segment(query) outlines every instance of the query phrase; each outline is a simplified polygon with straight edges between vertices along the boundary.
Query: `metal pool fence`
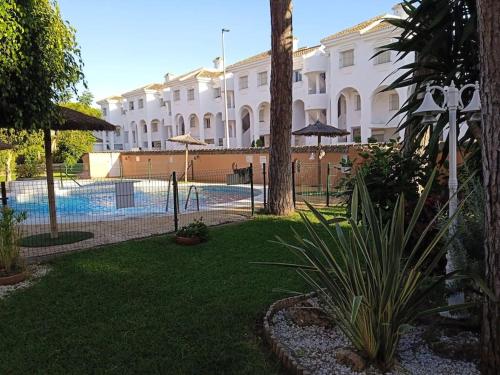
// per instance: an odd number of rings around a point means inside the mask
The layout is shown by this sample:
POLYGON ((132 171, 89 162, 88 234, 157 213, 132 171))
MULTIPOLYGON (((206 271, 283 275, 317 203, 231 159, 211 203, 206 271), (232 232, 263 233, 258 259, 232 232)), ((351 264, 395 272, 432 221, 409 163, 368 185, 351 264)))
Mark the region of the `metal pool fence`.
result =
POLYGON ((197 219, 211 225, 246 219, 254 213, 256 205, 261 204, 263 190, 262 186, 253 184, 253 170, 251 166, 237 170, 223 170, 199 171, 194 181, 190 175, 187 180, 182 173, 150 174, 143 176, 129 176, 121 178, 82 179, 75 175, 57 175, 55 179, 56 207, 59 236, 57 240, 53 240, 47 235, 50 231, 47 186, 45 179, 21 180, 2 183, 2 202, 18 212, 26 211, 27 219, 20 224, 22 235, 21 243, 23 255, 29 258, 43 257, 65 252, 175 231, 197 219), (82 240, 74 243, 75 238, 82 240))
MULTIPOLYGON (((269 172, 267 164, 263 163, 233 170, 198 170, 185 176, 183 171, 171 171, 161 174, 148 170, 147 175, 123 176, 116 178, 85 179, 81 177, 82 166, 70 169, 63 166, 55 170, 55 185, 57 220, 59 235, 57 241, 49 237, 50 227, 46 178, 13 181, 2 184, 2 203, 9 206, 18 212, 26 212, 28 218, 20 224, 22 235, 22 254, 29 258, 35 258, 165 233, 173 232, 196 220, 201 220, 209 226, 246 219, 254 214, 259 208, 266 208, 268 200, 269 172)), ((347 171, 331 164, 303 163, 293 162, 291 166, 293 199, 297 205, 305 201, 326 206, 335 203, 336 187, 347 171)))

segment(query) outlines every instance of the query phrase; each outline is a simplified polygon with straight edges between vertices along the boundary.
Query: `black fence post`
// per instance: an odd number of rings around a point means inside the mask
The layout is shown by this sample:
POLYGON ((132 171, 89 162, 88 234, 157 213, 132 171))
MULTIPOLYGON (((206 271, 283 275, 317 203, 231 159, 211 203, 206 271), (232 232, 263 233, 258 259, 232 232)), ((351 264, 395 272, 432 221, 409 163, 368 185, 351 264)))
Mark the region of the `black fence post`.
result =
POLYGON ((295 181, 295 161, 292 161, 292 171, 291 175, 292 179, 292 195, 294 208, 296 208, 296 198, 295 181))
POLYGON ((253 165, 254 164, 250 163, 249 170, 250 183, 251 191, 251 211, 253 217, 255 211, 254 192, 253 170, 253 165))
POLYGON ((178 230, 178 208, 179 210, 178 203, 178 190, 176 174, 175 170, 172 174, 173 190, 173 195, 174 215, 174 228, 177 233, 178 230))
POLYGON ((326 206, 329 207, 330 205, 330 177, 331 167, 329 162, 327 165, 327 169, 326 186, 326 206))
POLYGON ((5 182, 1 182, 1 195, 2 205, 3 207, 7 206, 7 200, 8 200, 6 192, 6 184, 5 182))
POLYGON ((263 182, 263 199, 264 209, 267 209, 267 196, 266 177, 266 163, 264 163, 262 164, 263 182))

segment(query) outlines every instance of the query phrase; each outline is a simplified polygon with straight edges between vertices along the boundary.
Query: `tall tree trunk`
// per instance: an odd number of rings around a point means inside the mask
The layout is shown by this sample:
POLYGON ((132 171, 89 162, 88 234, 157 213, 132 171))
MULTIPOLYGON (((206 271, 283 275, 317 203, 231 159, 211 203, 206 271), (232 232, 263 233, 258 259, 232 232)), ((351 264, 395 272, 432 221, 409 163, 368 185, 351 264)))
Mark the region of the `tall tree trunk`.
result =
POLYGON ((482 102, 482 160, 485 195, 485 272, 487 284, 496 297, 496 302, 488 299, 484 302, 482 325, 482 340, 481 365, 482 373, 490 375, 498 374, 500 370, 500 240, 500 20, 500 0, 477 0, 480 41, 481 96, 482 102))
POLYGON ((293 205, 291 179, 291 140, 292 118, 292 90, 293 56, 292 13, 292 0, 270 0, 272 38, 271 81, 271 122, 269 174, 269 201, 268 205, 270 213, 277 215, 286 215, 294 211, 293 205))
POLYGON ((46 172, 46 176, 48 196, 49 213, 50 227, 50 234, 51 238, 58 238, 58 231, 56 211, 55 198, 54 176, 53 173, 53 164, 52 149, 51 130, 49 129, 44 129, 44 142, 45 154, 46 172))

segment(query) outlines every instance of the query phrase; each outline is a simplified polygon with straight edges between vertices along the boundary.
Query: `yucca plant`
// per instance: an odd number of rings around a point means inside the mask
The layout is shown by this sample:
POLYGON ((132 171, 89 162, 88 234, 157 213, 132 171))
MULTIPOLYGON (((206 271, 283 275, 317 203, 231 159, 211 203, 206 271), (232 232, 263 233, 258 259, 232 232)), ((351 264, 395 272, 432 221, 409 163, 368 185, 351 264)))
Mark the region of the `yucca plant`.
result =
POLYGON ((277 264, 281 266, 293 267, 319 292, 334 320, 356 348, 371 362, 386 370, 392 368, 401 334, 419 317, 444 311, 468 308, 470 304, 428 308, 427 304, 429 293, 448 278, 459 279, 466 278, 461 272, 436 277, 433 272, 446 251, 446 246, 437 246, 447 233, 453 218, 447 219, 436 234, 429 235, 438 216, 430 222, 416 241, 412 234, 430 190, 435 171, 426 185, 409 220, 405 224, 405 200, 403 194, 398 198, 390 220, 383 220, 371 201, 363 177, 358 175, 352 198, 352 208, 349 223, 351 227, 350 232, 344 232, 338 224, 333 228, 321 213, 309 204, 309 208, 328 233, 328 240, 323 239, 305 214, 301 213, 309 238, 303 238, 295 231, 295 244, 278 238, 279 242, 307 261, 303 264, 277 264), (434 236, 424 241, 425 236, 434 236))

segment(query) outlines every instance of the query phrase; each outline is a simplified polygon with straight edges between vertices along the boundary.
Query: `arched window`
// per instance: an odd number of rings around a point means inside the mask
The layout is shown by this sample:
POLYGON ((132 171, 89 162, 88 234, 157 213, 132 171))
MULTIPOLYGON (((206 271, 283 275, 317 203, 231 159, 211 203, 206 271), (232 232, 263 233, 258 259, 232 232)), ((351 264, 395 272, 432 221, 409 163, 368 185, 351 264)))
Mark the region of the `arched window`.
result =
POLYGON ((190 119, 190 128, 195 128, 196 126, 196 120, 195 116, 191 116, 190 119))
POLYGON ((143 126, 143 132, 146 133, 148 132, 147 126, 145 123, 143 126))

